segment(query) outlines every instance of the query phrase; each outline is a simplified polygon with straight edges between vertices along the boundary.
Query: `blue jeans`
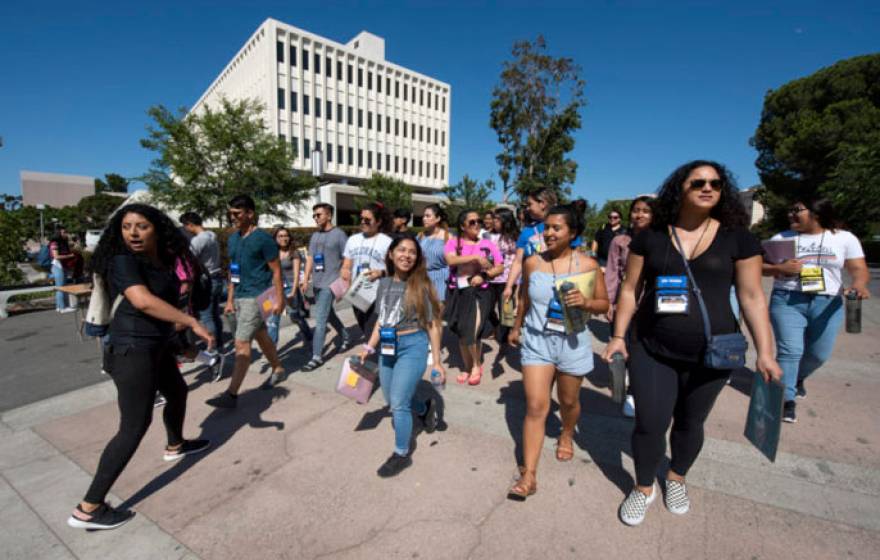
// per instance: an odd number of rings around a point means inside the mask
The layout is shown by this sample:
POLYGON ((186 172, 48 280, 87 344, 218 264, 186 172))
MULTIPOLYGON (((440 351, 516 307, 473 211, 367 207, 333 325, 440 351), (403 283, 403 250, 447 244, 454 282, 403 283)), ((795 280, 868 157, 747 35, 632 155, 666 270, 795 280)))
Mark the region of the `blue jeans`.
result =
MULTIPOLYGON (((56 287, 61 287, 65 285, 66 279, 63 267, 57 264, 52 264, 51 269, 52 274, 56 287)), ((68 303, 67 294, 56 289, 55 294, 55 300, 56 310, 60 310, 68 307, 68 303)))
MULTIPOLYGON (((312 332, 306 320, 299 315, 292 306, 287 305, 286 312, 292 323, 297 324, 304 337, 308 342, 312 337, 312 332)), ((266 322, 268 333, 274 344, 277 348, 280 326, 281 315, 270 315, 266 322)))
POLYGON ((199 321, 205 325, 208 330, 215 338, 215 349, 220 350, 223 348, 223 326, 221 318, 220 307, 226 282, 223 278, 218 277, 211 279, 211 297, 209 306, 205 309, 199 312, 199 321))
POLYGON ((844 317, 843 299, 839 296, 815 295, 785 290, 773 290, 770 303, 770 317, 777 344, 777 360, 782 370, 786 401, 793 401, 796 396, 796 384, 810 375, 822 365, 830 357, 844 317))
POLYGON ((428 354, 428 337, 425 331, 421 330, 416 332, 399 336, 395 356, 380 356, 380 366, 379 371, 380 383, 384 398, 391 410, 395 428, 395 453, 406 456, 409 452, 410 442, 413 426, 412 413, 414 409, 417 414, 424 414, 426 410, 425 402, 417 402, 413 400, 416 388, 425 371, 428 354))
POLYGON ((312 342, 313 348, 313 358, 321 361, 328 320, 333 327, 345 340, 347 336, 343 325, 333 309, 334 296, 330 288, 315 288, 315 297, 316 301, 313 309, 315 316, 315 325, 312 342))

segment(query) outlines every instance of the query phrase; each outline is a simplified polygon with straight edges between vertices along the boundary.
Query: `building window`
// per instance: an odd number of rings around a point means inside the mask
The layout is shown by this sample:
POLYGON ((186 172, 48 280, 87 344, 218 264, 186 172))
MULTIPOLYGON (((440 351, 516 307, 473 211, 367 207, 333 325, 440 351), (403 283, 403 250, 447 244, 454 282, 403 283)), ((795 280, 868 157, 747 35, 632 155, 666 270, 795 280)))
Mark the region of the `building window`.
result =
POLYGON ((343 146, 338 144, 337 149, 337 160, 338 164, 342 165, 343 163, 343 146))
POLYGON ((446 99, 444 96, 442 99, 442 112, 445 113, 446 111, 446 99))
POLYGON ((445 165, 441 165, 441 177, 440 175, 441 180, 445 180, 445 165))
POLYGON ((359 67, 357 71, 358 78, 357 83, 358 87, 363 87, 363 69, 359 67))
POLYGON ((293 151, 294 158, 298 158, 299 154, 299 141, 298 137, 294 136, 291 139, 291 143, 293 151))
POLYGON ((315 114, 316 118, 321 118, 321 101, 320 99, 316 97, 315 100, 315 114))
POLYGON ((382 93, 382 79, 380 74, 377 74, 377 84, 376 82, 377 87, 377 91, 378 93, 382 93))
POLYGON ((372 90, 373 78, 373 73, 368 71, 367 76, 367 88, 368 90, 372 90))
POLYGON ((436 163, 434 163, 433 168, 433 178, 435 179, 437 178, 438 168, 438 164, 436 163))
POLYGON ((316 141, 316 145, 315 150, 318 152, 322 152, 322 145, 320 141, 316 141))
POLYGON ((387 116, 386 119, 386 133, 390 133, 391 129, 391 120, 390 116, 387 116))
POLYGON ((424 91, 425 90, 421 89, 419 91, 419 102, 420 106, 423 106, 424 104, 424 91))
POLYGON ((336 114, 337 118, 337 122, 342 123, 343 121, 343 107, 341 103, 337 103, 337 110, 336 114))
POLYGON ((286 143, 286 135, 282 133, 279 133, 278 136, 279 140, 280 140, 285 143, 286 143))
POLYGON ((278 109, 280 110, 284 110, 285 108, 285 92, 283 88, 278 88, 277 92, 278 96, 277 97, 278 109))
POLYGON ((395 118, 395 123, 394 132, 395 136, 398 136, 399 134, 399 119, 395 118))
POLYGON ((422 142, 423 140, 423 133, 424 129, 423 125, 419 125, 419 141, 422 142))
MULTIPOLYGON (((376 158, 377 165, 377 169, 381 171, 382 169, 382 155, 381 153, 377 153, 377 160, 376 158)), ((381 82, 382 81, 378 82, 381 83, 381 82)))
POLYGON ((295 91, 291 91, 290 94, 290 104, 291 112, 296 112, 298 111, 297 94, 295 91))
POLYGON ((342 61, 337 61, 336 72, 336 79, 338 80, 342 79, 343 75, 343 65, 342 61))
POLYGON ((321 70, 321 58, 320 54, 316 52, 314 55, 314 70, 316 74, 320 74, 321 70))
POLYGON ((347 81, 350 86, 353 82, 353 68, 351 64, 347 64, 347 81))
POLYGON ((363 167, 363 150, 359 148, 358 151, 358 167, 361 168, 363 167))
POLYGON ((438 129, 435 129, 434 132, 434 142, 433 142, 436 146, 438 143, 438 129))
POLYGON ((372 130, 372 120, 373 115, 371 111, 368 111, 367 116, 367 126, 368 130, 372 130))
POLYGON ((423 162, 420 160, 418 164, 419 174, 420 177, 424 176, 423 175, 423 162))
POLYGON ((380 114, 377 114, 376 122, 377 126, 377 130, 378 132, 382 132, 382 118, 380 114))
POLYGON ((332 77, 331 71, 332 69, 332 60, 330 57, 326 57, 325 64, 325 73, 327 77, 332 77))
POLYGON ((353 125, 353 108, 348 106, 347 111, 347 120, 349 126, 353 125))
POLYGON ((310 140, 306 138, 306 139, 303 140, 303 154, 305 159, 308 159, 310 156, 310 140))
POLYGON ((278 41, 276 44, 276 60, 279 64, 284 62, 284 52, 285 50, 283 42, 278 41))
POLYGON ((399 156, 395 156, 394 159, 394 171, 395 173, 399 172, 399 156))
POLYGON ((444 130, 441 134, 441 145, 445 147, 446 145, 446 134, 444 130))
POLYGON ((407 124, 404 120, 403 125, 403 137, 406 138, 407 138, 407 124))
POLYGON ((416 162, 414 158, 412 158, 411 161, 411 174, 414 175, 416 174, 416 162))
POLYGON ((332 108, 333 104, 331 100, 327 100, 325 104, 326 108, 326 112, 325 117, 326 120, 332 120, 332 108))
POLYGON ((349 167, 354 165, 353 154, 353 148, 349 146, 348 151, 348 163, 349 167))
POLYGON ((309 70, 309 52, 307 49, 303 49, 302 56, 302 64, 304 72, 309 70))
POLYGON ((332 164, 333 160, 333 145, 328 143, 327 148, 327 162, 332 164))
POLYGON ((404 157, 403 160, 403 174, 407 174, 407 158, 404 157))
POLYGON ((310 99, 308 95, 304 95, 303 98, 303 114, 307 116, 310 114, 310 99))
POLYGON ((404 101, 408 101, 408 84, 404 83, 403 93, 403 97, 404 101))
POLYGON ((373 152, 368 150, 367 155, 367 167, 368 169, 372 169, 372 158, 373 152))
POLYGON ((395 80, 395 98, 399 98, 399 88, 400 84, 398 80, 395 80))
POLYGON ((363 111, 362 109, 358 109, 358 126, 359 128, 363 128, 363 111))
POLYGON ((428 109, 431 109, 431 107, 432 93, 429 91, 427 95, 427 105, 428 109))
POLYGON ((431 131, 430 127, 427 127, 426 130, 427 131, 426 138, 426 142, 429 143, 431 142, 431 131))
POLYGON ((296 46, 292 45, 291 45, 289 49, 289 58, 290 64, 292 67, 296 67, 297 63, 297 55, 296 46))

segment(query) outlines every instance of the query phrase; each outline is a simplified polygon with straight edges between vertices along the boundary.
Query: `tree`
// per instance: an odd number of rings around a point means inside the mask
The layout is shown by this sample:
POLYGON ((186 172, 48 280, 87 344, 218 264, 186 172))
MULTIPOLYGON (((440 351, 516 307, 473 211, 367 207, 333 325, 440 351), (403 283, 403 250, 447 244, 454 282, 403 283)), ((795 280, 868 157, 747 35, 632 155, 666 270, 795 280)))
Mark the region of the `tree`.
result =
POLYGON ((396 209, 400 208, 412 210, 412 187, 403 181, 387 176, 378 173, 374 173, 371 178, 360 186, 368 202, 376 201, 381 202, 390 212, 396 209))
POLYGON ((99 194, 107 192, 119 192, 124 193, 128 192, 129 181, 124 177, 115 173, 109 173, 104 175, 105 179, 96 178, 94 182, 95 184, 95 193, 99 194))
POLYGON ((491 178, 479 183, 465 174, 458 184, 445 186, 441 192, 448 200, 443 204, 451 224, 455 224, 461 211, 466 209, 475 210, 482 213, 493 208, 495 204, 488 198, 494 189, 494 183, 491 178))
POLYGON ((254 100, 230 101, 222 99, 216 110, 206 106, 202 112, 188 114, 181 108, 176 115, 161 105, 149 108, 148 113, 155 123, 148 128, 148 138, 140 140, 142 146, 159 154, 142 180, 147 184, 156 201, 176 209, 197 211, 206 219, 222 220, 226 216, 227 203, 234 195, 246 193, 253 197, 259 214, 289 220, 291 209, 300 205, 317 190, 317 180, 310 175, 293 171, 294 153, 288 144, 268 132, 261 117, 262 105, 254 100))
POLYGON ((570 186, 576 178, 577 163, 565 156, 574 148, 573 132, 581 127, 580 109, 585 105, 584 82, 581 77, 581 68, 569 57, 554 58, 546 53, 546 42, 540 34, 534 43, 527 41, 516 42, 511 50, 514 60, 504 62, 499 84, 494 89, 491 103, 490 126, 496 131, 502 150, 496 157, 503 189, 505 202, 511 189, 523 200, 529 192, 541 187, 550 187, 556 190, 561 200, 570 192, 570 186))
POLYGON ((76 214, 75 219, 80 230, 73 230, 83 232, 88 229, 99 229, 104 227, 112 215, 119 207, 122 203, 124 199, 119 197, 102 193, 85 197, 79 201, 76 207, 76 214))
POLYGON ((629 207, 631 203, 631 199, 621 199, 619 200, 610 200, 606 201, 600 210, 596 211, 596 205, 588 205, 585 234, 587 235, 589 240, 594 239, 596 234, 608 221, 608 214, 613 211, 617 211, 621 217, 621 225, 627 225, 629 217, 629 207))
POLYGON ((0 212, 0 285, 16 284, 22 280, 22 273, 17 267, 17 263, 21 261, 23 254, 23 248, 24 239, 21 235, 21 227, 16 212, 10 211, 0 212))
POLYGON ((756 162, 763 185, 758 194, 767 211, 769 225, 776 230, 788 228, 785 210, 795 199, 819 196, 831 198, 839 216, 845 217, 848 228, 858 235, 863 235, 880 220, 880 208, 875 202, 880 199, 880 64, 880 53, 846 59, 804 78, 792 81, 766 94, 760 123, 751 142, 759 154, 756 162))
POLYGON ((22 196, 18 195, 2 194, 2 201, 0 201, 0 210, 13 211, 18 209, 22 207, 22 196))

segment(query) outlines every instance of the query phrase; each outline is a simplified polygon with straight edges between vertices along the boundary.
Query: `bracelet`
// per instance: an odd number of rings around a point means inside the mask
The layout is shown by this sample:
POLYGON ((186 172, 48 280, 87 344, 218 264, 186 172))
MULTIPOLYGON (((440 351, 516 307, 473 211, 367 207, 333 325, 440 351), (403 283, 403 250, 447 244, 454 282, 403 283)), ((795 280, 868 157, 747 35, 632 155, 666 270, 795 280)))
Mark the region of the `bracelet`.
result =
POLYGON ((617 338, 623 340, 625 340, 625 338, 624 336, 616 335, 612 335, 611 338, 617 338))
POLYGON ((374 354, 376 349, 368 344, 363 344, 362 348, 365 351, 369 354, 374 354))

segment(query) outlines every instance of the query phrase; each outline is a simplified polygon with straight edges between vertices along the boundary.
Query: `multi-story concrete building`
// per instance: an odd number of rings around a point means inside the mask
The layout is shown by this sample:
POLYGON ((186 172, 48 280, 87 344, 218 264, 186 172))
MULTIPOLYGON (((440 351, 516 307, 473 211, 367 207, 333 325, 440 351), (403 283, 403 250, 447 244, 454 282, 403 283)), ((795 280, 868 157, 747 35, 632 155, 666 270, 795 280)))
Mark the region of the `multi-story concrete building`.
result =
MULTIPOLYGON (((196 111, 205 106, 215 106, 223 96, 229 99, 255 98, 265 106, 264 120, 271 131, 292 145, 296 153, 295 170, 317 174, 322 184, 314 200, 334 204, 343 221, 356 207, 354 199, 361 192, 358 185, 376 172, 400 179, 413 186, 415 211, 438 199, 438 191, 446 184, 449 165, 451 90, 448 84, 385 60, 385 40, 364 30, 344 45, 273 19, 266 19, 204 93, 192 109, 196 111)), ((309 210, 299 214, 301 225, 311 225, 309 210)))
POLYGON ((56 208, 75 205, 83 198, 95 194, 95 181, 94 177, 29 171, 23 170, 20 172, 21 182, 22 203, 27 206, 36 206, 40 204, 56 208))

